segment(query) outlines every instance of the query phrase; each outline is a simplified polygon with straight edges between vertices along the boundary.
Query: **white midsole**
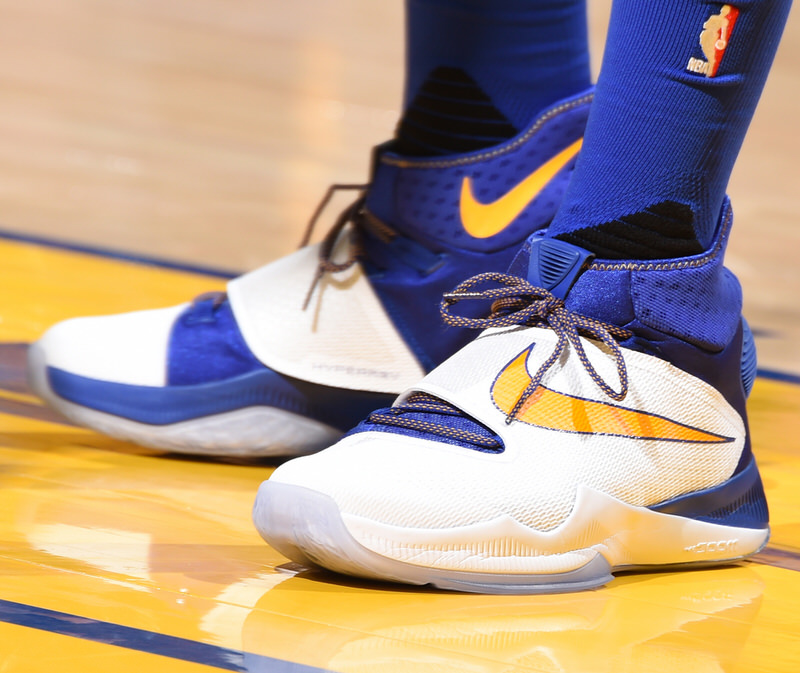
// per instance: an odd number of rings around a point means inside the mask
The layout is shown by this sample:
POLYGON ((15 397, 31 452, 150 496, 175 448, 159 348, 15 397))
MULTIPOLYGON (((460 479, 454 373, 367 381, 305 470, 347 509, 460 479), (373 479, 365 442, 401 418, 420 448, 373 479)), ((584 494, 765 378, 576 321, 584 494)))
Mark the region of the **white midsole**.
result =
POLYGON ((536 531, 504 515, 489 521, 451 529, 407 528, 378 522, 354 515, 341 514, 348 531, 360 545, 382 556, 413 565, 455 571, 518 574, 545 574, 569 572, 583 566, 600 553, 613 568, 637 566, 707 563, 741 558, 757 551, 766 544, 770 530, 734 527, 704 522, 689 518, 661 513, 628 504, 596 490, 583 486, 578 491, 573 511, 561 525, 550 531, 536 531))

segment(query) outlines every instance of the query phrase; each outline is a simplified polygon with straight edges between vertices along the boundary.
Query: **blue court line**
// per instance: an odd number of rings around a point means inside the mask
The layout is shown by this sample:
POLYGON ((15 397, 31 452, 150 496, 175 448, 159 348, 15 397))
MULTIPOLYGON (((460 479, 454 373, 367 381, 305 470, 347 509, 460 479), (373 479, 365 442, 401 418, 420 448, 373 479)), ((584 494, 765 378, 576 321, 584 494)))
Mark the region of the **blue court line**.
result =
MULTIPOLYGON (((0 229, 0 239, 3 239, 80 253, 95 256, 151 266, 227 279, 233 278, 241 274, 241 272, 201 265, 195 265, 157 257, 130 253, 109 248, 79 244, 62 239, 22 234, 6 229, 0 229)), ((800 375, 759 368, 757 372, 757 376, 767 379, 800 385, 800 375)), ((772 331, 754 328, 752 333, 763 338, 772 338, 776 336, 772 331)))
POLYGON ((759 368, 757 371, 757 376, 765 379, 772 380, 800 385, 800 375, 799 375, 773 370, 759 368))
POLYGON ((200 642, 120 625, 4 600, 0 600, 0 622, 31 628, 56 634, 74 637, 94 642, 214 667, 224 670, 245 673, 263 672, 276 673, 333 673, 328 670, 200 642))
POLYGON ((234 278, 241 272, 201 265, 189 264, 152 256, 129 253, 114 249, 75 243, 66 240, 18 233, 0 228, 0 239, 25 243, 123 261, 139 264, 227 279, 234 278))
POLYGON ((752 562, 794 571, 800 571, 800 551, 793 549, 768 546, 750 559, 752 562))

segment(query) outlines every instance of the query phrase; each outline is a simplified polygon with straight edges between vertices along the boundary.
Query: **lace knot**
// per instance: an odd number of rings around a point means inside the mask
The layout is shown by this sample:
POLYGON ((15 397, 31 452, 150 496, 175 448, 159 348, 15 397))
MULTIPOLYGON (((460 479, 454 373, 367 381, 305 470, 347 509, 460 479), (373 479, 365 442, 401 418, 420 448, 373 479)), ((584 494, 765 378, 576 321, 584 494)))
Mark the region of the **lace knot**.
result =
POLYGON ((483 273, 464 281, 451 292, 444 295, 441 305, 441 314, 449 325, 478 329, 518 325, 546 327, 554 331, 558 338, 555 348, 531 378, 531 382, 523 391, 506 419, 508 424, 513 421, 528 398, 536 391, 547 372, 571 346, 589 376, 607 396, 617 401, 624 399, 628 391, 628 378, 623 354, 617 342, 631 337, 633 333, 628 330, 570 311, 563 301, 545 289, 533 286, 526 279, 501 273, 483 273), (581 337, 601 342, 609 351, 615 365, 620 385, 617 391, 599 374, 587 355, 581 337), (452 305, 465 300, 491 301, 491 312, 488 317, 472 317, 453 314, 451 310, 452 305))

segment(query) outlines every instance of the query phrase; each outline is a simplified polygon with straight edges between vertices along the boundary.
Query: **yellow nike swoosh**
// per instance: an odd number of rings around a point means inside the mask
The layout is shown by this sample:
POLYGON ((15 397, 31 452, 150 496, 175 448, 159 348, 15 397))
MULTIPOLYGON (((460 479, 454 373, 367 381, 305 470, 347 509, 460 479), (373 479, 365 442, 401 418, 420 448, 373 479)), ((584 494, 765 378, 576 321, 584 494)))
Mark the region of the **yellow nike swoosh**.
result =
MULTIPOLYGON (((614 435, 632 438, 689 442, 716 443, 728 442, 732 439, 677 422, 664 417, 607 403, 579 398, 539 386, 527 399, 516 416, 517 420, 543 428, 577 433, 614 435)), ((509 415, 523 392, 531 382, 526 363, 533 344, 508 364, 498 377, 492 387, 492 396, 495 403, 502 412, 509 415)))
POLYGON ((575 157, 581 148, 583 139, 579 139, 546 162, 500 198, 488 204, 479 203, 473 194, 472 181, 470 177, 463 178, 460 200, 460 211, 463 227, 474 238, 487 238, 498 234, 511 224, 530 202, 539 194, 555 175, 575 157))

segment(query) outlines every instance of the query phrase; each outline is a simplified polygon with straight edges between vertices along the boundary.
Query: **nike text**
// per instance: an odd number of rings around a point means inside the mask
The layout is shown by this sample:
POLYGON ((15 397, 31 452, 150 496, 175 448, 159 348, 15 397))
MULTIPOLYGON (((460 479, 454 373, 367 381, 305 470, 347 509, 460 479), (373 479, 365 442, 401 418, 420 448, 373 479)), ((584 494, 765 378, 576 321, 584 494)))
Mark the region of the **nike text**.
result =
POLYGON ((700 554, 722 552, 730 552, 734 551, 739 539, 730 539, 732 540, 727 540, 707 542, 702 542, 685 548, 685 551, 700 554))

